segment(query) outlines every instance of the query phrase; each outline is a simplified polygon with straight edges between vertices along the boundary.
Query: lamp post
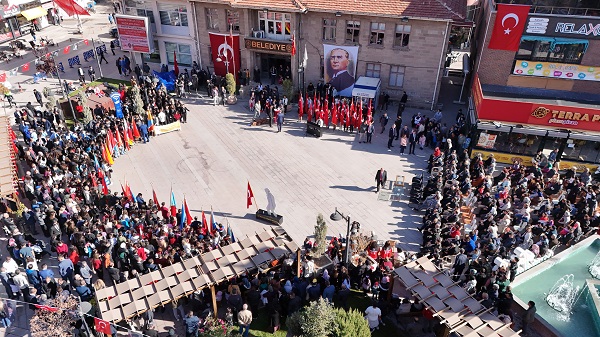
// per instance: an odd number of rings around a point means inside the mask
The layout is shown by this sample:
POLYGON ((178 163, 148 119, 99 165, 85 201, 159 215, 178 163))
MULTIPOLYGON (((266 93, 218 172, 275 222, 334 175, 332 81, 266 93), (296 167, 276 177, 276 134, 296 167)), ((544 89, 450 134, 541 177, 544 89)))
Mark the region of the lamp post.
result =
POLYGON ((229 74, 229 62, 227 58, 228 54, 228 52, 226 48, 224 51, 223 49, 223 53, 222 55, 224 59, 223 60, 220 56, 215 60, 218 62, 224 62, 226 66, 226 73, 229 74))
POLYGON ((346 220, 347 224, 346 243, 345 253, 344 258, 344 262, 348 265, 350 258, 350 235, 356 233, 360 227, 359 223, 353 224, 351 221, 350 214, 346 215, 338 211, 336 206, 334 213, 330 214, 330 219, 334 221, 346 220))

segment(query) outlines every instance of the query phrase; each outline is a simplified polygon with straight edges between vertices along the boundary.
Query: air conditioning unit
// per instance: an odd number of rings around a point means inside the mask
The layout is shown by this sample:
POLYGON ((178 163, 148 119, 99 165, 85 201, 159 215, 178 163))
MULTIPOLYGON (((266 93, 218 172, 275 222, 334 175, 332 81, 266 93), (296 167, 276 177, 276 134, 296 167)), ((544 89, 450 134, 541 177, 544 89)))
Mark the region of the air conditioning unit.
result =
POLYGON ((258 30, 260 31, 253 31, 253 37, 256 38, 264 38, 265 34, 263 30, 258 30))

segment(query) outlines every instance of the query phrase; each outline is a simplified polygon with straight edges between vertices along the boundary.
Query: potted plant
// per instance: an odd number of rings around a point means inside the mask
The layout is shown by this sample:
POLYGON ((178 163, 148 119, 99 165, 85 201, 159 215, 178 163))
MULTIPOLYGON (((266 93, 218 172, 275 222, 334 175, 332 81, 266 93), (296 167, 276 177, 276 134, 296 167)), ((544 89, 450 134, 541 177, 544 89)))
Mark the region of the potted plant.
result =
POLYGON ((234 75, 230 73, 228 73, 225 78, 226 80, 226 89, 228 93, 227 102, 227 104, 236 104, 237 102, 237 98, 235 95, 236 87, 236 83, 234 75))

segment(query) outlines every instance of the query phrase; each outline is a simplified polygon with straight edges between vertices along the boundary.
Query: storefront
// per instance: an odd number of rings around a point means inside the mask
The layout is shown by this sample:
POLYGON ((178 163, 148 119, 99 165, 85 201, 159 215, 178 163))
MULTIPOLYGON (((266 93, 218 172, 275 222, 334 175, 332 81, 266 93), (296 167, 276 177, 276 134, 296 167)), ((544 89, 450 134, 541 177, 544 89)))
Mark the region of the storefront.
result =
POLYGON ((586 166, 594 170, 600 163, 600 110, 596 104, 588 104, 558 100, 504 97, 483 91, 476 74, 473 84, 472 93, 472 104, 478 119, 477 128, 473 139, 477 140, 474 144, 472 155, 480 153, 485 157, 494 152, 497 162, 512 163, 517 160, 526 163, 530 163, 533 156, 540 150, 548 157, 553 150, 558 150, 557 159, 560 163, 560 169, 586 166))
POLYGON ((2 6, 0 13, 1 20, 0 21, 0 43, 11 40, 17 38, 21 36, 19 29, 18 21, 16 17, 20 12, 19 5, 9 5, 7 6, 2 6))

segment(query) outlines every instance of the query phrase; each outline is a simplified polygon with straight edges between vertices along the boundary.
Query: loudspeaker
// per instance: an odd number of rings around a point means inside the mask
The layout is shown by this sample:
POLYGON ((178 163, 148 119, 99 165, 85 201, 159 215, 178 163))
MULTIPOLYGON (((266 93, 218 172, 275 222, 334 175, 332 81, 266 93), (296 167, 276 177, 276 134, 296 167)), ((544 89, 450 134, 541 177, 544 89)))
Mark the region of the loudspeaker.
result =
POLYGON ((321 128, 319 125, 319 124, 311 122, 307 122, 307 127, 306 134, 309 134, 314 136, 318 138, 321 137, 321 128))
POLYGON ((283 216, 277 214, 273 215, 272 215, 268 212, 266 210, 260 209, 256 212, 256 218, 277 225, 281 225, 283 222, 283 216))

